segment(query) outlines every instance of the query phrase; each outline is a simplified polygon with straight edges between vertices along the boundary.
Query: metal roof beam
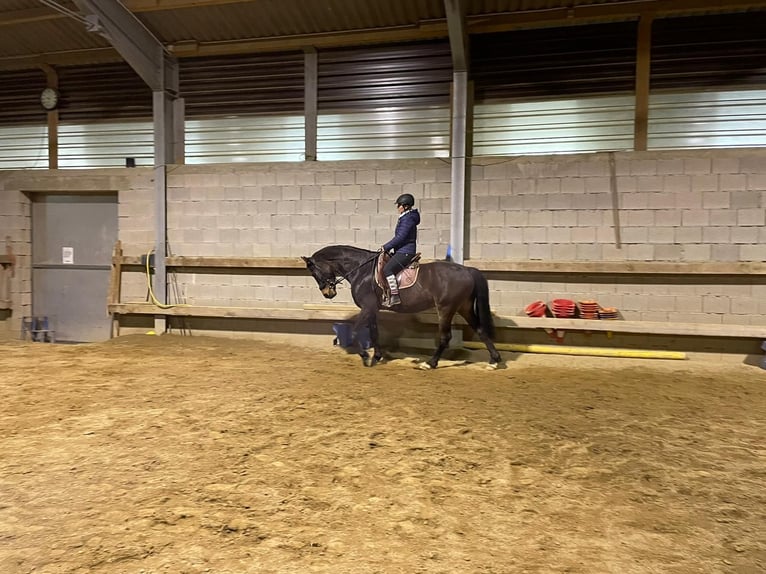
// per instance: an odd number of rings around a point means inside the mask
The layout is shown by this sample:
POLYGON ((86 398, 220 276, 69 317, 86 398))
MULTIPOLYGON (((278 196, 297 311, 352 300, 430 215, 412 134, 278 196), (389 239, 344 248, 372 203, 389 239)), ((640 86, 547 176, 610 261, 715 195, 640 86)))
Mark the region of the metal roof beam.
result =
POLYGON ((453 68, 454 72, 460 72, 467 71, 469 59, 468 54, 468 42, 465 23, 465 9, 463 0, 444 0, 445 10, 447 18, 449 38, 452 56, 453 68))
POLYGON ((105 37, 118 51, 150 88, 154 91, 172 90, 176 95, 178 91, 177 64, 166 52, 162 43, 153 36, 136 17, 119 2, 96 2, 92 0, 74 0, 81 13, 89 22, 89 31, 98 33, 105 37), (176 68, 174 75, 172 67, 176 68))

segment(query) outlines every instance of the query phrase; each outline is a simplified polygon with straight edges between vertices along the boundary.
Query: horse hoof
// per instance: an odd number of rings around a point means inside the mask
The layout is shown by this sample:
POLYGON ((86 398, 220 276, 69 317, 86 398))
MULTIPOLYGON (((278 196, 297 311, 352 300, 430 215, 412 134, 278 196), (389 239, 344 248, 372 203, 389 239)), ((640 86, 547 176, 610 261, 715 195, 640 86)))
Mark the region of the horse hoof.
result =
POLYGON ((486 369, 489 370, 495 370, 498 368, 498 364, 496 363, 491 363, 487 365, 486 369))
POLYGON ((432 368, 430 364, 426 363, 422 363, 418 364, 418 369, 423 370, 431 370, 432 368))

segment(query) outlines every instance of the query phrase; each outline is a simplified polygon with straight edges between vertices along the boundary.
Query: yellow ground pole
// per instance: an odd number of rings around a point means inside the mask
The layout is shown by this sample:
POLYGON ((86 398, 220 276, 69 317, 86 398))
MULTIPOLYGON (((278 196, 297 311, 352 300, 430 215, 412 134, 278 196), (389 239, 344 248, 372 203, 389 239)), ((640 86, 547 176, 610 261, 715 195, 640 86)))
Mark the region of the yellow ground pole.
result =
MULTIPOLYGON (((587 347, 581 347, 558 345, 522 344, 496 343, 496 349, 503 351, 523 352, 534 353, 589 356, 632 358, 663 359, 686 360, 686 354, 682 352, 669 351, 636 350, 630 349, 587 347)), ((469 341, 464 341, 463 346, 470 349, 484 349, 485 345, 481 342, 469 341)))

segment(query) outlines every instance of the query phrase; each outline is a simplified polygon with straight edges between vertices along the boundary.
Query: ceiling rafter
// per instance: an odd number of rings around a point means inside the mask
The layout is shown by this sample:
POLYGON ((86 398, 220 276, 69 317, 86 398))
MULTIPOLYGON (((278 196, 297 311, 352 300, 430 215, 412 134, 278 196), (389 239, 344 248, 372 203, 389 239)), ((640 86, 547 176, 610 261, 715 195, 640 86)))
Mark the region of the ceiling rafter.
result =
POLYGON ((472 17, 468 19, 469 33, 482 33, 506 31, 524 27, 563 26, 586 22, 590 23, 617 20, 637 19, 645 15, 650 15, 655 18, 718 12, 722 13, 753 9, 766 9, 766 3, 762 0, 731 0, 722 2, 715 0, 636 0, 622 2, 582 5, 541 10, 531 10, 508 13, 498 13, 472 17))
MULTIPOLYGON (((471 34, 498 32, 525 28, 562 26, 590 23, 637 19, 643 15, 650 15, 654 18, 716 12, 731 12, 753 9, 766 9, 766 0, 627 0, 548 9, 474 15, 465 17, 467 32, 471 34)), ((446 18, 422 21, 417 24, 309 34, 224 39, 215 41, 199 42, 192 40, 165 45, 177 57, 210 56, 302 50, 308 48, 335 48, 377 43, 389 43, 446 38, 449 34, 446 18)), ((117 51, 109 47, 58 51, 4 57, 0 58, 0 70, 37 67, 41 63, 56 65, 73 65, 111 62, 122 60, 117 51)), ((248 3, 254 0, 122 0, 126 7, 135 13, 177 10, 248 3)), ((0 13, 0 27, 60 19, 66 16, 49 8, 42 7, 0 13)), ((75 7, 70 2, 61 2, 65 5, 75 7)))
MULTIPOLYGON (((252 0, 124 0, 123 4, 131 11, 135 13, 154 12, 159 11, 220 6, 242 3, 252 2, 252 0)), ((41 7, 5 12, 0 12, 0 26, 62 19, 68 16, 49 8, 41 7)), ((70 2, 59 2, 66 7, 75 10, 75 6, 70 2)))

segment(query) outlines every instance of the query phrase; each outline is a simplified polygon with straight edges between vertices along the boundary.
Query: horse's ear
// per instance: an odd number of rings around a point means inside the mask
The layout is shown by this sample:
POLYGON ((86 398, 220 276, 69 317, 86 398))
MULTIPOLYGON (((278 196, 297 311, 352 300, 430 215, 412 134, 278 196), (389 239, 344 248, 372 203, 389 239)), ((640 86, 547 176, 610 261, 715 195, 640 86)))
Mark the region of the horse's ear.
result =
POLYGON ((304 256, 301 256, 301 258, 306 264, 308 268, 311 264, 311 259, 304 256))

